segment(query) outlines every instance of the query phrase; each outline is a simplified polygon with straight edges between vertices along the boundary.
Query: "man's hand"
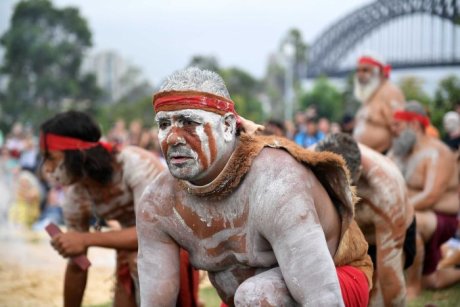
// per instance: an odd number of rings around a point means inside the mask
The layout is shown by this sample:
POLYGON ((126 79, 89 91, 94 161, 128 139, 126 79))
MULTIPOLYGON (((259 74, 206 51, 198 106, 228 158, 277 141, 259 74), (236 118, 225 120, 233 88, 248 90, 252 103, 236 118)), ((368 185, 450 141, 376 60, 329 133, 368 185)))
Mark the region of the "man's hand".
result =
POLYGON ((58 253, 64 257, 70 257, 79 255, 85 253, 87 248, 86 239, 86 234, 77 232, 68 232, 66 233, 62 233, 58 234, 52 238, 51 243, 53 247, 58 253))
POLYGON ((259 132, 263 131, 265 128, 264 126, 257 124, 251 121, 240 116, 241 126, 242 131, 247 134, 252 135, 256 134, 259 132))

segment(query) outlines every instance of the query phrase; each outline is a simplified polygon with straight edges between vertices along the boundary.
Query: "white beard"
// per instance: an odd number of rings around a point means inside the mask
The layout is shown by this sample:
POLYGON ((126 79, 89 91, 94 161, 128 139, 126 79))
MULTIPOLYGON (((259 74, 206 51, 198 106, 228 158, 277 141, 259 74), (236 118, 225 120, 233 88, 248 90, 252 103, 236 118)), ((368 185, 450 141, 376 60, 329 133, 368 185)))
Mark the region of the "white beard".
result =
POLYGON ((367 102, 369 98, 373 95, 380 85, 380 79, 378 75, 373 75, 367 84, 361 84, 355 75, 354 80, 354 95, 356 99, 363 103, 367 102))

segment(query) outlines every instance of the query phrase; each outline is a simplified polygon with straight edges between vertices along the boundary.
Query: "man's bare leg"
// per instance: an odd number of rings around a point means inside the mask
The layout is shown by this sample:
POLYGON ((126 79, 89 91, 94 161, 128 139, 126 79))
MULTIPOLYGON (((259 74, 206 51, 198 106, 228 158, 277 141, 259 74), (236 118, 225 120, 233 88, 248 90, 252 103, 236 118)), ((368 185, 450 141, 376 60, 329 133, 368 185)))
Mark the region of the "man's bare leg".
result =
POLYGON ((127 265, 131 269, 133 265, 132 263, 133 261, 130 256, 131 252, 122 250, 124 251, 119 250, 117 253, 117 263, 116 282, 113 306, 116 307, 137 307, 135 295, 133 288, 133 293, 128 294, 126 289, 125 289, 118 273, 119 267, 122 265, 127 265))
POLYGON ((234 301, 236 306, 262 306, 266 307, 271 306, 295 306, 296 304, 290 295, 290 294, 285 283, 279 267, 277 267, 259 274, 248 279, 241 284, 236 291, 234 301))
POLYGON ((424 250, 424 243, 420 234, 417 231, 416 238, 416 252, 413 264, 407 270, 407 298, 410 300, 416 298, 420 294, 422 289, 422 285, 421 281, 423 265, 424 255, 425 251, 424 250))
POLYGON ((460 281, 460 269, 452 268, 446 268, 444 269, 439 269, 427 276, 423 276, 422 280, 422 284, 424 288, 433 289, 441 289, 452 285, 460 281))

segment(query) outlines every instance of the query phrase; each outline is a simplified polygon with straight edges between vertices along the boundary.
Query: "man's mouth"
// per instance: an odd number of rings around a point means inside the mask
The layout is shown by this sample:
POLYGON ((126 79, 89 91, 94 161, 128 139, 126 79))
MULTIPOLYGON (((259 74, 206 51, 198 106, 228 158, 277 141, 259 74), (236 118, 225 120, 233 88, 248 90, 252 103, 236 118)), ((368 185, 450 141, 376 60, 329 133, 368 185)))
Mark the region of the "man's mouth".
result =
POLYGON ((174 156, 170 157, 170 163, 175 164, 182 164, 193 159, 192 157, 188 156, 180 155, 176 155, 178 156, 174 156))

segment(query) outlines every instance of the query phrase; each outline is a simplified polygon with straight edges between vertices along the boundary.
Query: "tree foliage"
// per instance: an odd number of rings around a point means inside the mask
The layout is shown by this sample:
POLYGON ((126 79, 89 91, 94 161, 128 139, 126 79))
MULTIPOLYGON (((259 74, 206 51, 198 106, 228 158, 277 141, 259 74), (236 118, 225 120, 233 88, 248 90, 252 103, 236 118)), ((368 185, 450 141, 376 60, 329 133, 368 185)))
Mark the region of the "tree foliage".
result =
POLYGON ((301 107, 304 109, 310 106, 316 106, 318 112, 318 116, 328 118, 333 121, 339 121, 342 115, 343 110, 342 99, 342 95, 325 77, 321 77, 316 80, 312 89, 304 94, 300 99, 301 107))
POLYGON ((0 40, 1 45, 5 48, 4 63, 0 72, 7 77, 8 82, 4 95, 4 104, 3 111, 9 115, 10 120, 19 120, 40 121, 51 113, 58 111, 65 105, 74 107, 87 108, 92 104, 87 102, 95 99, 101 92, 96 85, 94 76, 88 75, 80 76, 80 67, 84 53, 91 45, 91 33, 85 19, 80 16, 78 9, 70 8, 57 9, 47 0, 23 0, 16 5, 9 28, 0 40))

